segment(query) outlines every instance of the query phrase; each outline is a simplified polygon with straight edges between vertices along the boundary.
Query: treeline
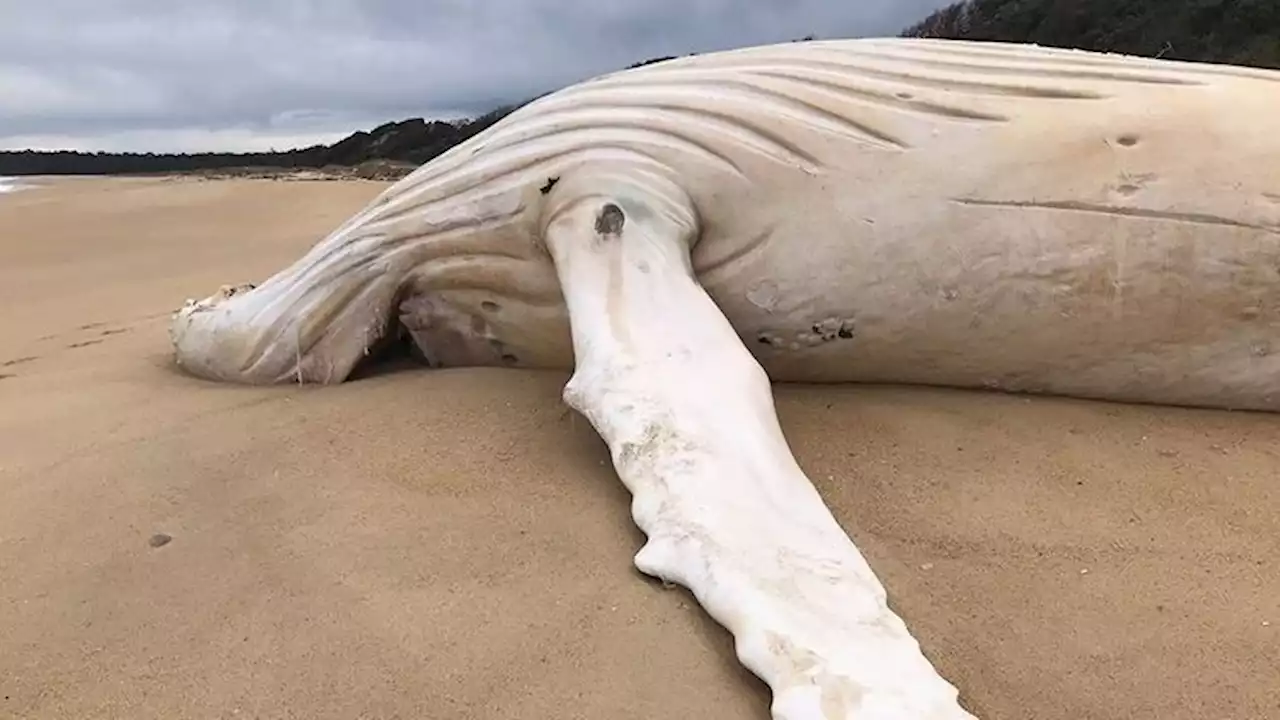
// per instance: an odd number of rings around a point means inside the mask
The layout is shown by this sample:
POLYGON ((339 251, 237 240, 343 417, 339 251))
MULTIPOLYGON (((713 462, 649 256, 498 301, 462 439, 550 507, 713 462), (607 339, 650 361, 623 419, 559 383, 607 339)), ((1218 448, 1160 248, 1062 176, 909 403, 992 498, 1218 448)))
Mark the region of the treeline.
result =
POLYGON ((425 162, 488 128, 515 108, 503 107, 476 118, 454 122, 428 121, 418 118, 384 124, 370 131, 359 131, 332 145, 320 145, 280 152, 236 153, 92 153, 68 151, 0 151, 0 175, 135 174, 221 170, 233 168, 316 169, 330 167, 352 167, 372 161, 384 160, 413 165, 425 162))
POLYGON ((1121 53, 1176 60, 1226 63, 1280 69, 1280 0, 967 0, 938 11, 904 32, 903 36, 977 40, 1026 42, 1049 46, 1121 53))
MULTIPOLYGON (((902 36, 1022 42, 1156 57, 1280 68, 1280 0, 967 0, 941 10, 902 32, 902 36)), ((238 169, 242 168, 313 169, 356 166, 384 161, 410 168, 426 162, 493 125, 531 99, 467 120, 451 122, 410 119, 355 133, 337 143, 271 153, 204 153, 184 154, 0 151, 0 175, 115 174, 160 173, 238 169)), ((672 59, 661 57, 634 63, 632 68, 672 59)))

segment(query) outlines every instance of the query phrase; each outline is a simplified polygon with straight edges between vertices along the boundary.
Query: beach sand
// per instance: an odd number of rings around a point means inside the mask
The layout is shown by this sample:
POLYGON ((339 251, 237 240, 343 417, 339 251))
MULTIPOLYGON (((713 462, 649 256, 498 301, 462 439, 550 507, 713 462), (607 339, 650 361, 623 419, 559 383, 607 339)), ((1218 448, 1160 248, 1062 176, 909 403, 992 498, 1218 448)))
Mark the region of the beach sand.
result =
MULTIPOLYGON (((682 590, 666 590, 631 566, 642 540, 600 439, 558 399, 566 373, 501 370, 397 370, 336 387, 242 388, 185 378, 170 366, 166 319, 188 297, 203 297, 223 283, 259 280, 288 263, 385 187, 381 182, 154 179, 62 180, 0 201, 0 718, 511 718, 768 718, 768 690, 736 663, 729 636, 682 590)), ((1280 417, 907 388, 779 386, 780 419, 800 462, 884 581, 894 605, 969 708, 987 720, 1280 718, 1280 417)))

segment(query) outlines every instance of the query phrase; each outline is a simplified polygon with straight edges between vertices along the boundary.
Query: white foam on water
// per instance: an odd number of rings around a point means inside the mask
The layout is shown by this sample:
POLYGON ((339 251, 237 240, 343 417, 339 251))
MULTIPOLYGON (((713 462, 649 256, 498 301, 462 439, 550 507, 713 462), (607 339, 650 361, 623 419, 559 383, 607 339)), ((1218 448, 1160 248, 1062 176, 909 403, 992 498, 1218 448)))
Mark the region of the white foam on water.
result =
POLYGON ((24 189, 24 186, 19 182, 17 178, 0 176, 0 194, 3 194, 24 189))

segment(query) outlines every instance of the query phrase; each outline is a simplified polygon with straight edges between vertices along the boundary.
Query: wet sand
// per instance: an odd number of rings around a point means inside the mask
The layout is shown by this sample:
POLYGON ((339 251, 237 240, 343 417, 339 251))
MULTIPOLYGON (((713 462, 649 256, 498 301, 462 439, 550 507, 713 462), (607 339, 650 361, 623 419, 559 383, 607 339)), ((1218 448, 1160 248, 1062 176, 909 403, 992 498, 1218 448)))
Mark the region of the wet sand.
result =
MULTIPOLYGON (((187 297, 207 295, 223 283, 259 280, 292 260, 386 186, 372 181, 64 179, 0 201, 0 718, 103 718, 768 718, 768 692, 735 661, 729 637, 681 590, 666 590, 632 568, 641 539, 601 441, 558 398, 566 373, 503 370, 391 371, 334 388, 245 388, 207 383, 178 374, 168 363, 167 317, 187 297)), ((970 709, 986 719, 1280 718, 1280 417, 911 388, 779 386, 780 419, 801 463, 888 587, 891 601, 970 709)))

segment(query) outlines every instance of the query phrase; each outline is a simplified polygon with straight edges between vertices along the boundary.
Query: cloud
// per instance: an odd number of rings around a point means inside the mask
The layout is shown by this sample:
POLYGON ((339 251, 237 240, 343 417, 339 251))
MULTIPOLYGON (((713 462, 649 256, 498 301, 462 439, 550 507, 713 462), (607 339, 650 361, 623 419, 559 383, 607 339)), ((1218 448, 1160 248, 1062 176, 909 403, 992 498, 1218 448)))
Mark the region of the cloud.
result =
POLYGON ((608 3, 597 0, 281 0, 223 0, 198 4, 154 0, 11 0, 0 5, 0 148, 38 147, 95 150, 176 151, 281 148, 334 140, 356 129, 411 116, 448 118, 470 116, 645 59, 789 40, 812 34, 822 38, 892 35, 948 2, 941 0, 649 0, 643 3, 608 3))

